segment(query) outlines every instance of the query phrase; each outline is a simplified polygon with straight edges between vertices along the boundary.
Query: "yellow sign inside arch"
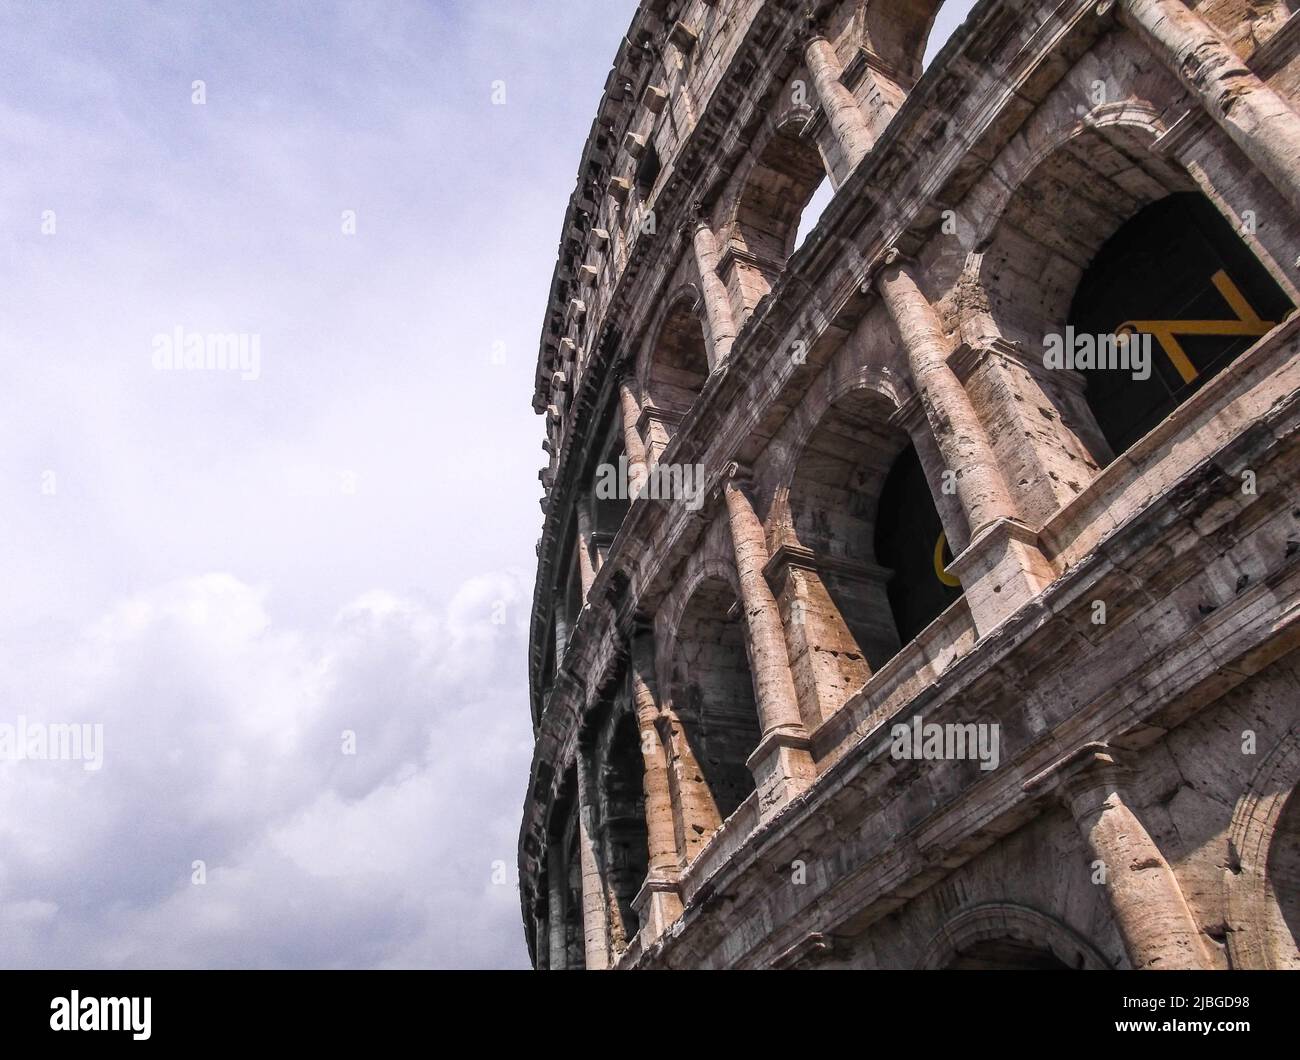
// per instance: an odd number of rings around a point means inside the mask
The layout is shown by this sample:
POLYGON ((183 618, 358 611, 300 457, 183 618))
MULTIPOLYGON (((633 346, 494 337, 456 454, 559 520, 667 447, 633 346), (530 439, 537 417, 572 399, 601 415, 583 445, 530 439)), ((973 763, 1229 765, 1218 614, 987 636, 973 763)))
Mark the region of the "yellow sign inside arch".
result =
POLYGON ((1135 331, 1146 332, 1154 336, 1185 382, 1190 384, 1199 374, 1178 341, 1177 336, 1239 336, 1258 337, 1268 332, 1276 324, 1261 319, 1242 293, 1222 269, 1211 277, 1212 283, 1237 316, 1236 320, 1140 320, 1126 321, 1116 329, 1116 334, 1127 334, 1135 331))
POLYGON ((960 587, 960 580, 948 573, 943 558, 943 554, 946 547, 946 531, 941 531, 935 546, 933 558, 935 573, 941 583, 950 587, 960 587))

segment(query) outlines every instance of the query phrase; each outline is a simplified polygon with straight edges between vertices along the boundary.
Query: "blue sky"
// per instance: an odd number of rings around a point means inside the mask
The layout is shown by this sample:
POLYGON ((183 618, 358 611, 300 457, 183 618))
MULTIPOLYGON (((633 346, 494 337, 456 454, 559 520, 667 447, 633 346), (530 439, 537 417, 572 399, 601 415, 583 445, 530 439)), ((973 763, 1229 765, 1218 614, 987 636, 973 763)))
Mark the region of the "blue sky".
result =
POLYGON ((605 76, 635 5, 628 0, 427 3, 7 3, 0 11, 0 223, 4 268, 0 292, 0 491, 0 552, 8 561, 0 603, 0 723, 103 725, 103 768, 91 772, 75 761, 0 761, 0 966, 514 967, 526 964, 515 888, 514 849, 531 745, 526 686, 526 625, 540 512, 541 425, 530 409, 534 357, 564 209, 605 76), (175 332, 254 336, 260 356, 256 380, 231 371, 155 369, 155 338, 175 332), (493 81, 505 82, 506 105, 492 104, 493 81))

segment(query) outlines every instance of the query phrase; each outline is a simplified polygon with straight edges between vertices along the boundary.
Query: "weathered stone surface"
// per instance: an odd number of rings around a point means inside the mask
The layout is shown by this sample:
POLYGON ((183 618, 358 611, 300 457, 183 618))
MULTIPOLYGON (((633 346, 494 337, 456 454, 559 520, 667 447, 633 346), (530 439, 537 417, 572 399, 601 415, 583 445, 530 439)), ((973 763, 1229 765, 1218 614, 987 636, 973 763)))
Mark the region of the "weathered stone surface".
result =
POLYGON ((1300 968, 1300 319, 1288 311, 1300 298, 1300 22, 1280 0, 982 3, 929 70, 920 66, 935 3, 840 0, 655 0, 637 11, 592 129, 571 203, 542 335, 534 408, 547 416, 544 518, 532 623, 530 677, 536 746, 518 847, 525 930, 536 967, 1300 968), (1138 320, 1135 335, 1182 334, 1181 347, 1153 341, 1152 373, 1053 364, 1044 351, 1085 309, 1138 320), (824 176, 837 191, 813 232, 795 249, 800 214, 824 176), (1228 281, 1188 272, 1188 230, 1228 281), (1171 307, 1131 316, 1168 277, 1179 277, 1171 307))

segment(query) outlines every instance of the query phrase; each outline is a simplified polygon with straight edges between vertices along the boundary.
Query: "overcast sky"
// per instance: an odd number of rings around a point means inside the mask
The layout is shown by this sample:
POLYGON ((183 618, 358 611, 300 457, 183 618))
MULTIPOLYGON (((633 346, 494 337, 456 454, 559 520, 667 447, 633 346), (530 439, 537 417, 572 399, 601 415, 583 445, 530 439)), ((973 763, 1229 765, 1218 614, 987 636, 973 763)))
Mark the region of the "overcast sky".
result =
POLYGON ((604 80, 635 5, 631 0, 427 0, 421 3, 6 3, 0 10, 0 492, 0 725, 102 724, 102 761, 0 761, 0 966, 521 967, 526 964, 515 883, 515 843, 530 754, 526 633, 539 513, 542 423, 530 411, 534 358, 562 217, 604 80), (258 353, 255 372, 158 368, 179 335, 242 334, 258 353))

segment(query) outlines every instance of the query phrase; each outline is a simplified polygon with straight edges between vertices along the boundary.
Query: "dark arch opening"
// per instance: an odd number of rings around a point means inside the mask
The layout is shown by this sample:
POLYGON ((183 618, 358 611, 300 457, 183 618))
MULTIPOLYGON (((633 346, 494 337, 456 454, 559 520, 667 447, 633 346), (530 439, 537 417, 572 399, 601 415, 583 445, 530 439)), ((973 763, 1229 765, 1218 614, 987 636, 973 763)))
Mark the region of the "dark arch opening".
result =
POLYGON ((683 297, 669 312, 662 324, 652 354, 648 384, 648 396, 653 405, 661 411, 680 417, 687 412, 702 389, 710 372, 703 326, 689 301, 683 297))
POLYGON ((609 472, 618 472, 612 480, 619 485, 624 481, 618 469, 625 467, 626 445, 621 421, 616 408, 610 410, 605 429, 606 440, 600 461, 593 471, 590 547, 595 568, 599 570, 630 506, 630 499, 625 489, 609 490, 605 485, 610 481, 609 472))
POLYGON ((718 577, 704 580, 692 595, 679 626, 673 664, 671 702, 717 810, 719 822, 726 819, 756 787, 746 761, 758 744, 760 732, 742 625, 734 592, 729 584, 718 577))
POLYGON ((944 570, 953 558, 920 460, 913 445, 909 445, 892 465, 881 492, 875 529, 875 552, 881 565, 892 570, 887 586, 887 593, 901 644, 907 644, 962 594, 961 586, 944 570))
POLYGON ((624 711, 616 719, 602 776, 602 790, 605 866, 609 885, 618 903, 626 942, 632 940, 639 928, 639 919, 631 904, 645 879, 648 871, 648 844, 643 785, 644 764, 640 751, 640 738, 635 719, 630 711, 624 711))
POLYGON ((1179 192, 1143 207, 1102 245, 1080 279, 1067 320, 1076 342, 1087 335, 1099 347, 1098 337, 1137 332, 1142 350, 1149 350, 1149 375, 1137 379, 1133 370, 1120 367, 1084 367, 1087 402, 1108 444, 1116 456, 1142 437, 1292 310, 1287 296, 1218 210, 1200 192, 1179 192))
POLYGON ((749 173, 737 204, 733 242, 753 259, 770 288, 796 246, 802 215, 827 176, 821 156, 812 143, 800 135, 801 128, 786 126, 774 135, 749 173))
POLYGON ((576 770, 570 768, 553 805, 547 831, 548 853, 544 882, 548 899, 548 936, 558 928, 563 952, 560 964, 551 964, 550 939, 542 940, 548 951, 548 968, 582 969, 586 963, 581 901, 581 871, 577 846, 577 823, 576 770), (558 909, 550 905, 551 899, 558 897, 560 904, 558 909), (557 872, 557 879, 551 880, 551 872, 557 872))
POLYGON ((661 160, 652 139, 646 146, 635 172, 635 180, 638 191, 642 199, 647 199, 656 184, 662 168, 661 160))
POLYGON ((1266 864, 1266 877, 1277 901, 1282 920, 1291 935, 1291 950, 1287 957, 1296 964, 1300 964, 1300 903, 1300 798, 1294 789, 1288 797, 1271 839, 1266 864))
POLYGON ((1024 941, 1010 938, 983 939, 960 949, 946 967, 953 970, 1070 970, 1069 966, 1049 951, 1024 941))
POLYGON ((805 442, 789 486, 790 524, 795 543, 814 552, 819 571, 782 584, 782 608, 788 613, 799 610, 804 625, 826 651, 796 652, 796 667, 805 659, 820 658, 822 666, 833 665, 841 670, 846 691, 859 686, 899 650, 898 632, 890 617, 879 560, 874 547, 878 498, 891 465, 908 443, 906 434, 889 423, 892 405, 871 390, 854 390, 835 400, 805 442), (797 609, 793 597, 803 597, 797 609))

